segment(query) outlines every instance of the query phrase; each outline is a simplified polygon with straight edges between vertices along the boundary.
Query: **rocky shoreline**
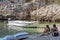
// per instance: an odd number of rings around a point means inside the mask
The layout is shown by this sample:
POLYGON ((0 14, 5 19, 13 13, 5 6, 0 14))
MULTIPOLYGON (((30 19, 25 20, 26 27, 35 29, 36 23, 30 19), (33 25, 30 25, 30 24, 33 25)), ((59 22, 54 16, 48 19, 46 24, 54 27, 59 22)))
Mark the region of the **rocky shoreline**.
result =
POLYGON ((25 40, 60 40, 60 34, 58 37, 54 37, 51 35, 42 36, 36 35, 38 36, 29 36, 29 38, 25 40))

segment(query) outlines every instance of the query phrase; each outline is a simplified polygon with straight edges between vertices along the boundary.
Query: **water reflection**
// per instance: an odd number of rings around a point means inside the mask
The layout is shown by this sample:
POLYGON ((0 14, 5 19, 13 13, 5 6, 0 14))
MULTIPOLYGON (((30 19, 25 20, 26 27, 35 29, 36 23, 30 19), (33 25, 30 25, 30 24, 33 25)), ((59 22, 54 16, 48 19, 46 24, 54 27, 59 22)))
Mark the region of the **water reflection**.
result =
POLYGON ((13 32, 9 32, 7 25, 7 21, 0 21, 0 37, 3 37, 7 35, 13 34, 13 32))
POLYGON ((3 21, 4 28, 6 29, 7 27, 7 21, 3 21))
MULTIPOLYGON (((0 21, 0 37, 3 37, 7 35, 10 35, 22 32, 27 32, 31 34, 35 34, 39 32, 40 34, 40 29, 38 28, 18 28, 19 31, 15 30, 9 29, 8 30, 7 21, 0 21)), ((41 30, 42 30, 42 29, 41 28, 41 30)))

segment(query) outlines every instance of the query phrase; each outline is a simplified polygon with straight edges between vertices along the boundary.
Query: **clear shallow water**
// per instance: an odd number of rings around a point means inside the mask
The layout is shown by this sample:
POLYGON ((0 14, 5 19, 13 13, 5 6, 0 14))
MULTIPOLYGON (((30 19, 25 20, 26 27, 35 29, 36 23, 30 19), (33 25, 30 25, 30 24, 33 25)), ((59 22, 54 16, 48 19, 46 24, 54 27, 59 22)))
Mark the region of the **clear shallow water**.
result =
MULTIPOLYGON (((4 27, 4 21, 0 21, 0 37, 3 37, 7 35, 10 35, 22 32, 27 32, 32 35, 39 34, 42 32, 43 32, 43 28, 41 28, 41 27, 45 27, 46 25, 47 24, 48 24, 51 28, 54 23, 41 23, 40 24, 40 28, 23 28, 18 30, 20 31, 14 30, 9 30, 8 27, 4 27)), ((57 26, 60 27, 60 23, 56 23, 57 26)))
MULTIPOLYGON (((45 25, 48 24, 51 28, 54 23, 52 24, 53 23, 40 23, 40 24, 39 28, 24 28, 20 29, 22 28, 18 29, 20 31, 15 30, 11 30, 11 28, 9 31, 8 27, 4 27, 4 22, 2 21, 0 21, 0 37, 3 37, 7 35, 10 35, 22 32, 27 32, 32 35, 39 34, 42 32, 43 32, 44 28, 40 28, 43 27, 47 26, 45 25)), ((58 24, 59 24, 59 28, 60 27, 60 23, 55 23, 58 24)))
POLYGON ((13 34, 12 30, 11 32, 9 31, 8 31, 7 27, 4 27, 4 22, 2 21, 0 21, 0 37, 3 37, 10 34, 13 34))
MULTIPOLYGON (((40 28, 23 28, 23 29, 19 31, 13 30, 8 30, 8 27, 4 27, 4 22, 2 21, 0 21, 0 38, 6 36, 6 35, 10 35, 14 34, 25 31, 31 34, 36 34, 40 32, 41 31, 43 30, 40 28)), ((44 40, 46 39, 47 40, 51 39, 49 40, 60 40, 60 36, 56 38, 55 36, 54 38, 51 36, 46 37, 48 36, 42 36, 42 37, 38 35, 34 36, 32 35, 30 39, 26 39, 29 40, 41 40, 39 39, 44 40)), ((45 22, 44 24, 40 24, 40 26, 44 27, 45 26, 45 22)), ((59 22, 59 26, 60 28, 60 24, 59 22)), ((51 25, 50 22, 49 25, 51 25)), ((56 24, 58 24, 57 22, 56 24)), ((47 22, 47 24, 48 24, 48 23, 47 22)))
POLYGON ((8 27, 4 27, 4 22, 2 21, 0 21, 0 37, 5 37, 3 36, 15 34, 21 32, 27 32, 31 34, 34 34, 38 32, 36 28, 24 28, 18 31, 16 30, 9 30, 8 27))

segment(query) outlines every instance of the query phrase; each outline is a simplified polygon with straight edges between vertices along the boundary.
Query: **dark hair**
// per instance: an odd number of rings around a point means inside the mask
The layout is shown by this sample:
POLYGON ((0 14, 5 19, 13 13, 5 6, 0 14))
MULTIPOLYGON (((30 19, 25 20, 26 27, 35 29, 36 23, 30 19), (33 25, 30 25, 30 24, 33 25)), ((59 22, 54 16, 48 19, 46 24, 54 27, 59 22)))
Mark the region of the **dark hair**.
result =
POLYGON ((49 30, 50 32, 50 28, 49 25, 46 25, 46 26, 49 30))
POLYGON ((46 25, 47 28, 49 28, 49 25, 46 25))
POLYGON ((54 24, 53 27, 56 27, 56 24, 54 24))

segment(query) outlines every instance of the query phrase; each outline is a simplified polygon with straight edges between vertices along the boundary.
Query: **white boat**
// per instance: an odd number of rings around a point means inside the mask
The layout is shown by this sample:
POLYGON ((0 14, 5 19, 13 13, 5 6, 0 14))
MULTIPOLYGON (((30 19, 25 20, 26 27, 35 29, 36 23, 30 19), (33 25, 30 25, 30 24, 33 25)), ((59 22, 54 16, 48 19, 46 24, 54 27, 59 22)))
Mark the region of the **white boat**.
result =
POLYGON ((18 20, 14 20, 12 21, 8 21, 8 25, 7 23, 8 29, 12 30, 11 29, 17 30, 18 31, 22 29, 22 27, 23 27, 30 26, 28 27, 33 26, 37 26, 33 24, 37 24, 39 22, 35 21, 22 21, 18 20))
POLYGON ((6 25, 11 26, 20 26, 21 27, 34 24, 38 22, 34 21, 22 21, 16 20, 14 21, 8 21, 8 24, 6 25))

